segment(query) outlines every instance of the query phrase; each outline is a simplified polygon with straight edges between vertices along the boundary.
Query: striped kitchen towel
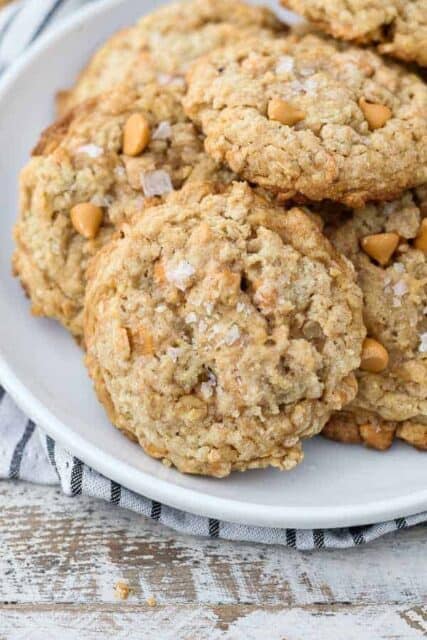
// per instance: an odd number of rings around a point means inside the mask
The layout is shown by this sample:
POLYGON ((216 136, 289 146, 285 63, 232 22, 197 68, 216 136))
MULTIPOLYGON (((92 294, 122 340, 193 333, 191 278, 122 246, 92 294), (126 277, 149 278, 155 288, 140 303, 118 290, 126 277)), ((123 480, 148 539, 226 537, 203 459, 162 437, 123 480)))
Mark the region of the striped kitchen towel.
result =
POLYGON ((57 21, 83 5, 97 0, 12 0, 7 3, 4 8, 0 9, 0 72, 18 57, 31 43, 57 21))
POLYGON ((181 533, 231 540, 283 545, 301 550, 349 548, 370 542, 386 534, 427 522, 427 513, 368 526, 347 528, 306 530, 267 528, 241 525, 198 516, 183 512, 136 494, 101 475, 61 448, 19 410, 12 400, 0 387, 0 478, 22 480, 44 484, 60 484, 65 494, 74 497, 82 495, 99 498, 118 506, 129 509, 154 520, 181 533))
MULTIPOLYGON (((372 541, 386 534, 422 523, 427 522, 427 513, 370 526, 323 530, 304 530, 252 527, 197 516, 166 506, 134 493, 94 471, 60 447, 20 411, 11 399, 0 386, 0 479, 21 480, 44 484, 60 484, 65 494, 72 496, 86 495, 99 498, 121 507, 132 510, 182 533, 233 540, 285 545, 301 550, 349 548, 372 541)), ((102 0, 15 0, 0 11, 0 72, 43 32, 67 13, 88 2, 102 0)))

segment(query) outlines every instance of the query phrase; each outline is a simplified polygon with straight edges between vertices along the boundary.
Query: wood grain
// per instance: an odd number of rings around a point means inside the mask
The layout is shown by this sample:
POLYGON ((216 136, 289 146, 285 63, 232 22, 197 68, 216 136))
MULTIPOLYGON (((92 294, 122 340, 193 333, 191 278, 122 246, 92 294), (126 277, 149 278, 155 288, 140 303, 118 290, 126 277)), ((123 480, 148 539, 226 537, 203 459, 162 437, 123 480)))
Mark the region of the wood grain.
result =
POLYGON ((304 639, 329 640, 335 638, 350 640, 419 640, 427 636, 427 609, 423 607, 408 608, 403 606, 353 607, 346 606, 320 607, 313 606, 289 610, 282 607, 265 607, 229 605, 210 607, 184 605, 160 607, 153 609, 139 607, 106 606, 102 607, 66 607, 62 606, 10 607, 1 616, 0 640, 21 640, 26 637, 35 640, 45 640, 49 638, 95 640, 101 638, 105 640, 141 640, 149 638, 164 640, 294 640, 304 639))
MULTIPOLYGON (((403 611, 427 602, 427 526, 422 526, 387 537, 373 544, 345 551, 301 553, 281 547, 225 542, 179 535, 137 515, 92 499, 64 497, 58 490, 19 483, 1 483, 0 488, 0 603, 37 604, 105 605, 115 603, 114 585, 119 580, 127 580, 134 592, 127 602, 128 606, 145 605, 147 597, 154 596, 160 605, 231 605, 298 607, 333 605, 400 605, 403 611)), ((12 615, 6 604, 1 615, 12 615)))

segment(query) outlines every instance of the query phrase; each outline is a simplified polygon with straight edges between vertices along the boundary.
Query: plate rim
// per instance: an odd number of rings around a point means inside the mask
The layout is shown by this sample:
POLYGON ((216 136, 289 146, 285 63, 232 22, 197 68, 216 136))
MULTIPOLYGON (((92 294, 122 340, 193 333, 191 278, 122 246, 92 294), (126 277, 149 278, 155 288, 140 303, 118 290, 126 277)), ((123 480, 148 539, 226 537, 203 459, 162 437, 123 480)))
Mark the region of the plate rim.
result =
MULTIPOLYGON (((140 495, 178 509, 201 516, 252 526, 284 528, 329 528, 366 525, 417 514, 427 509, 427 488, 402 497, 336 507, 311 507, 307 516, 307 507, 273 506, 247 502, 205 494, 198 490, 178 486, 171 481, 158 478, 124 463, 87 441, 54 415, 25 385, 14 372, 0 348, 0 380, 3 386, 23 411, 30 418, 68 451, 105 476, 140 495)), ((27 49, 6 71, 0 81, 0 102, 2 102, 20 73, 34 62, 39 54, 90 19, 101 15, 106 11, 122 4, 125 0, 104 0, 91 6, 81 8, 55 26, 27 49)))

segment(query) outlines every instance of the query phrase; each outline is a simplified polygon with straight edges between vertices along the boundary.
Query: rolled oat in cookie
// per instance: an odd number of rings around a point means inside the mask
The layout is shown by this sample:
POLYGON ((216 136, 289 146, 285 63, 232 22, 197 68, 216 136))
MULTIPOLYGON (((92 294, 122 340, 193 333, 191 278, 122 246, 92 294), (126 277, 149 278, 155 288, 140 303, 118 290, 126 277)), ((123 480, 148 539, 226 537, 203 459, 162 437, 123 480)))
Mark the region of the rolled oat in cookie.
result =
POLYGON ((232 471, 271 466, 290 470, 302 459, 301 440, 319 433, 332 413, 351 400, 356 392, 353 370, 359 366, 361 346, 366 332, 361 317, 361 296, 351 264, 335 251, 311 218, 300 209, 283 210, 256 194, 246 183, 235 183, 231 186, 187 185, 154 210, 146 210, 136 224, 123 227, 122 234, 106 246, 91 263, 85 310, 85 339, 87 347, 87 365, 99 397, 115 426, 139 442, 147 453, 184 472, 224 477, 232 471))
POLYGON ((391 200, 407 188, 427 182, 427 87, 418 76, 370 51, 354 47, 312 34, 295 33, 285 38, 265 38, 242 42, 214 52, 194 64, 188 74, 189 90, 184 102, 186 112, 206 134, 206 150, 217 160, 225 161, 233 170, 248 180, 285 197, 302 197, 317 201, 330 198, 356 208, 371 200, 391 200))
POLYGON ((268 9, 249 5, 239 1, 219 0, 188 0, 171 3, 144 17, 134 26, 121 31, 108 40, 95 54, 81 74, 73 88, 59 94, 58 107, 62 114, 79 103, 124 82, 137 83, 155 80, 165 85, 172 85, 183 91, 185 86, 185 75, 189 64, 199 57, 216 48, 246 38, 256 33, 263 34, 284 32, 286 28, 268 9))
POLYGON ((303 15, 321 29, 326 31, 336 38, 377 45, 380 52, 410 62, 416 62, 423 66, 427 66, 427 0, 281 0, 283 5, 303 15))
POLYGON ((125 86, 84 103, 44 133, 30 161, 22 172, 20 183, 20 214, 15 229, 16 250, 13 259, 13 266, 32 302, 32 309, 35 314, 56 318, 78 338, 82 337, 82 311, 88 261, 111 237, 120 224, 140 214, 147 202, 161 201, 169 193, 191 180, 231 180, 231 173, 221 169, 204 152, 202 138, 183 112, 180 101, 174 90, 151 83, 137 89, 125 86))
POLYGON ((364 295, 364 319, 369 334, 363 345, 361 366, 357 374, 359 388, 358 395, 344 411, 335 414, 323 433, 330 438, 346 442, 361 442, 378 449, 388 449, 396 436, 421 449, 427 449, 427 212, 425 192, 421 190, 413 193, 409 192, 396 201, 380 205, 371 205, 336 219, 334 224, 329 217, 324 231, 336 248, 347 256, 355 266, 359 284, 364 295))

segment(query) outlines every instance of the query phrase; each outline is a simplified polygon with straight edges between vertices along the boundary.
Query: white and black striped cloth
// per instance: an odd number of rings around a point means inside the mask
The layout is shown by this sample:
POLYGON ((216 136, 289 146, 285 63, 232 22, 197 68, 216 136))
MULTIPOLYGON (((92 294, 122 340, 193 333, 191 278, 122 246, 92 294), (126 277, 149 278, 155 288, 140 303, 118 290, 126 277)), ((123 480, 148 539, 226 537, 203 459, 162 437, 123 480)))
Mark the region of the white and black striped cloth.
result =
POLYGON ((13 0, 0 10, 0 72, 13 61, 33 42, 44 32, 57 21, 78 8, 95 0, 13 0))
POLYGON ((60 484, 65 494, 74 497, 82 495, 94 497, 134 511, 159 522, 181 533, 233 540, 285 545, 301 550, 349 548, 370 542, 386 534, 422 523, 427 521, 427 513, 369 526, 322 530, 303 530, 268 528, 247 526, 201 517, 186 513, 133 493, 101 475, 61 448, 19 410, 12 400, 0 387, 0 478, 28 481, 43 484, 60 484))
MULTIPOLYGON (((323 530, 304 530, 268 528, 245 526, 197 516, 180 511, 138 495, 102 476, 62 449, 19 410, 10 397, 0 388, 0 479, 21 480, 43 484, 60 484, 65 494, 73 497, 83 495, 99 498, 121 507, 129 509, 182 533, 231 540, 283 545, 301 550, 349 548, 372 541, 386 534, 427 522, 427 513, 370 526, 323 530)), ((0 11, 0 72, 11 62, 49 26, 68 12, 83 4, 94 0, 16 0, 0 11)))

